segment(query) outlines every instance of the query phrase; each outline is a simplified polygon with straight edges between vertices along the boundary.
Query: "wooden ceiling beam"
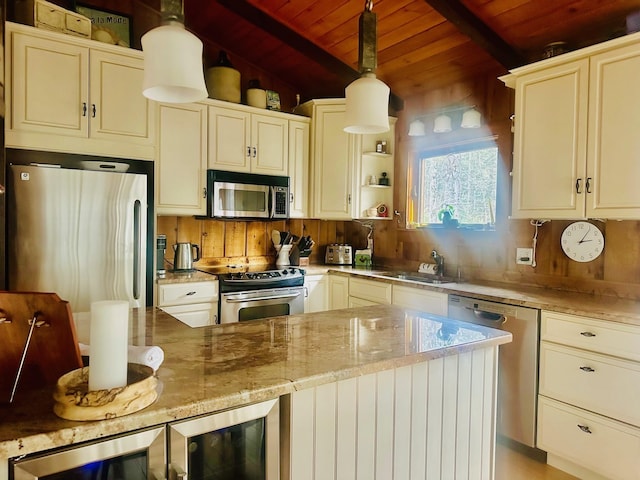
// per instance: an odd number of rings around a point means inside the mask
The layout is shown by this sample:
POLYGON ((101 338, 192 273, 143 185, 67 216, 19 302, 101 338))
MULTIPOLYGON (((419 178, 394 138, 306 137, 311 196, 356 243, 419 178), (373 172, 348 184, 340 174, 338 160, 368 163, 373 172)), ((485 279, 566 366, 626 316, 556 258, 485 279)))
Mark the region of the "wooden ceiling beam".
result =
POLYGON ((508 44, 498 35, 484 23, 477 18, 460 0, 424 0, 429 5, 447 20, 456 26, 460 32, 466 35, 475 43, 486 51, 503 66, 507 69, 511 69, 526 64, 528 60, 523 55, 508 44))
MULTIPOLYGON (((308 58, 321 65, 329 71, 335 74, 345 82, 345 86, 361 76, 359 72, 308 40, 296 32, 254 6, 245 0, 215 0, 222 6, 245 19, 256 27, 268 33, 296 50, 308 58)), ((391 92, 389 101, 392 109, 397 112, 404 108, 404 100, 391 92)))

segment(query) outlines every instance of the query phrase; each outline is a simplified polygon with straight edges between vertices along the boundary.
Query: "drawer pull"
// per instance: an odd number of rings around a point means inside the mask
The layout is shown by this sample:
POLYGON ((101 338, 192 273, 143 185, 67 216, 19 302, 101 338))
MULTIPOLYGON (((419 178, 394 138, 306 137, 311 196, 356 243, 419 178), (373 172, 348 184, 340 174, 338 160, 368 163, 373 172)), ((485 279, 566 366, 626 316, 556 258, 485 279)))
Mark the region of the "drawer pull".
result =
POLYGON ((592 368, 587 366, 581 366, 580 369, 581 370, 585 372, 594 372, 596 371, 592 368))
POLYGON ((587 337, 595 337, 596 335, 597 334, 587 331, 583 332, 581 332, 580 335, 587 337))
POLYGON ((189 291, 191 292, 187 292, 186 295, 189 296, 195 295, 198 292, 194 291, 189 291))
POLYGON ((584 425, 577 424, 578 428, 582 431, 589 434, 592 434, 592 432, 588 426, 584 425))

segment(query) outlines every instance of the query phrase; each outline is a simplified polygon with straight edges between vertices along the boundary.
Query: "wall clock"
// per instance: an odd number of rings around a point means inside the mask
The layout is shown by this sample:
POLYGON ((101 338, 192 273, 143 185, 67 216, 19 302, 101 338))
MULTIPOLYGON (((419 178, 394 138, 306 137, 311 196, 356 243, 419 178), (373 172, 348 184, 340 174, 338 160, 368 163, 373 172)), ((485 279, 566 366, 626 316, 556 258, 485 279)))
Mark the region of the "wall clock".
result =
POLYGON ((594 260, 603 252, 604 246, 604 237, 601 231, 594 225, 588 222, 582 221, 570 223, 564 230, 561 237, 561 246, 565 254, 571 259, 578 262, 588 262, 594 260))

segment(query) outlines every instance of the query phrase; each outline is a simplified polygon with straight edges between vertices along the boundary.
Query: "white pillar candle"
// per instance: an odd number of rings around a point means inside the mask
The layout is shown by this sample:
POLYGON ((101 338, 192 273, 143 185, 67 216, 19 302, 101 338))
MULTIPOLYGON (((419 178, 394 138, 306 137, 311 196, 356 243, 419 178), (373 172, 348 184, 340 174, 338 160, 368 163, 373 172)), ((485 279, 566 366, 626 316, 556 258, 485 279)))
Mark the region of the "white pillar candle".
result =
POLYGON ((110 300, 91 303, 90 339, 89 376, 89 390, 92 391, 127 386, 127 376, 129 303, 125 301, 110 300))

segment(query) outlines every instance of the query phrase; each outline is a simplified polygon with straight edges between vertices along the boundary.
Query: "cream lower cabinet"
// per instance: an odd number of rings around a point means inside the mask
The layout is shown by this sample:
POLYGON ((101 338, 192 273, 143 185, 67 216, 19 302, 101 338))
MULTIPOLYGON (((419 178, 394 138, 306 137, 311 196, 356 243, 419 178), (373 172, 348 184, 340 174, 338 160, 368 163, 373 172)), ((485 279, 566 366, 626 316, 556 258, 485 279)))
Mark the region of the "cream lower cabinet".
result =
POLYGON ((273 112, 257 113, 259 109, 241 105, 235 105, 218 101, 209 101, 208 125, 209 135, 209 150, 208 167, 212 169, 272 175, 288 176, 289 123, 284 113, 273 112))
POLYGON ((640 143, 636 130, 640 108, 640 97, 628 94, 636 89, 636 80, 640 75, 640 34, 633 34, 513 70, 511 74, 500 78, 509 86, 516 89, 512 213, 513 218, 601 218, 640 219, 640 192, 632 180, 640 176, 640 164, 636 161, 640 143))
POLYGON ((350 277, 336 274, 329 273, 329 309, 333 310, 338 309, 347 308, 350 306, 349 297, 349 289, 350 277))
POLYGON ((397 285, 394 284, 392 291, 392 304, 407 308, 413 309, 428 313, 446 316, 448 312, 448 295, 444 293, 428 290, 397 285))
POLYGON ((17 24, 7 22, 7 96, 6 146, 141 159, 155 159, 155 137, 154 106, 142 95, 143 67, 142 52, 17 24))
POLYGON ((349 280, 349 306, 363 306, 375 304, 391 304, 392 293, 392 285, 383 281, 370 280, 358 277, 351 277, 349 280))
MULTIPOLYGON (((281 467, 281 478, 288 480, 386 479, 390 480, 419 479, 454 479, 461 471, 468 480, 492 479, 494 475, 495 426, 493 421, 496 383, 497 346, 360 376, 299 391, 282 398, 284 415, 282 434, 286 447, 281 467)), ((354 322, 354 328, 361 328, 354 322)))
POLYGON ((157 307, 184 323, 192 327, 208 326, 217 323, 218 305, 218 281, 168 283, 158 285, 158 296, 157 307))
POLYGON ((156 209, 158 214, 169 215, 206 215, 207 123, 207 106, 203 104, 158 104, 159 131, 158 148, 158 159, 156 165, 157 199, 156 209))
POLYGON ((551 312, 542 312, 541 334, 537 447, 548 452, 548 463, 584 479, 610 479, 623 480, 640 478, 640 414, 637 409, 640 396, 640 327, 551 312))
POLYGON ((329 305, 329 280, 328 275, 324 274, 320 275, 305 275, 304 284, 305 289, 304 308, 304 313, 309 313, 329 310, 328 309, 329 305))

